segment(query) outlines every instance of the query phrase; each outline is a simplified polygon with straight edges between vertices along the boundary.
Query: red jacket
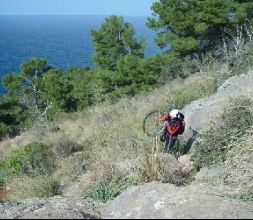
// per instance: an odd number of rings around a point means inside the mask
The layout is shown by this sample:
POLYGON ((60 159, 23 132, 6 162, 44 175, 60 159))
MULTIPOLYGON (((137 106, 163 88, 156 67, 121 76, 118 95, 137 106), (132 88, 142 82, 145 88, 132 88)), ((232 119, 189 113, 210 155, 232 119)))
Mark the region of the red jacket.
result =
POLYGON ((168 133, 174 136, 179 136, 177 135, 182 132, 179 131, 184 131, 185 126, 185 122, 184 119, 180 118, 175 118, 171 117, 169 112, 168 112, 160 118, 160 121, 164 123, 164 127, 168 133))

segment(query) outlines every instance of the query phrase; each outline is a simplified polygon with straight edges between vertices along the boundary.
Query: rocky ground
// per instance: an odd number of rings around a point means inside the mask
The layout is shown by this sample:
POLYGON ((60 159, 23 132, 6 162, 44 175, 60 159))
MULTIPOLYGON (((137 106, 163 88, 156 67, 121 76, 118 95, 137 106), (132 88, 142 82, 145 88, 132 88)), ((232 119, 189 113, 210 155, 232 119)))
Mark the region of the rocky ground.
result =
POLYGON ((25 200, 21 202, 16 202, 0 201, 0 218, 3 219, 94 219, 101 218, 101 213, 103 205, 99 204, 93 202, 80 199, 66 198, 55 196, 55 197, 44 199, 33 198, 25 200))
POLYGON ((158 182, 152 182, 139 186, 131 187, 123 192, 115 199, 104 204, 100 204, 80 199, 57 197, 59 196, 46 199, 40 199, 34 198, 25 200, 17 203, 5 202, 0 202, 0 218, 3 219, 91 219, 145 219, 202 219, 253 219, 253 202, 244 202, 230 198, 228 195, 230 191, 229 188, 218 188, 212 187, 206 184, 198 183, 194 183, 190 185, 180 187, 170 184, 165 184, 158 182))
POLYGON ((219 188, 219 190, 203 184, 193 184, 186 186, 180 187, 170 184, 165 184, 157 182, 153 182, 141 186, 129 188, 114 200, 109 202, 106 206, 107 212, 106 218, 130 219, 134 218, 139 219, 184 219, 182 218, 191 219, 236 219, 238 218, 253 219, 253 203, 246 203, 231 199, 225 196, 223 196, 228 189, 223 189, 219 188))

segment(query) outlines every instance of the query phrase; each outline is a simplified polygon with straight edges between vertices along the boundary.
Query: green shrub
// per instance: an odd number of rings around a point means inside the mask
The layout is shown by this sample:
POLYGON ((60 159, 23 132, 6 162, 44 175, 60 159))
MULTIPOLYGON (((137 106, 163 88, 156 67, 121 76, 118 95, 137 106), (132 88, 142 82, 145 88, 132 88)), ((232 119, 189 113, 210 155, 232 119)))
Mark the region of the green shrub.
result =
POLYGON ((3 159, 0 163, 0 186, 4 186, 9 177, 13 175, 28 175, 33 176, 47 174, 51 173, 54 170, 56 161, 50 146, 40 143, 34 142, 23 147, 17 150, 12 152, 9 156, 3 159))
POLYGON ((253 186, 252 188, 247 191, 247 192, 236 195, 235 196, 236 199, 239 199, 245 201, 253 201, 253 186))
POLYGON ((106 202, 114 198, 120 194, 120 192, 124 190, 131 185, 134 185, 134 181, 131 180, 124 177, 119 176, 115 176, 111 178, 105 178, 95 186, 89 191, 84 194, 84 197, 88 197, 94 199, 94 200, 98 200, 105 203, 106 202))
POLYGON ((253 201, 253 187, 251 187, 248 191, 241 193, 232 194, 224 195, 227 197, 239 200, 246 201, 253 201))
POLYGON ((229 143, 234 142, 240 138, 252 125, 253 119, 253 103, 251 99, 246 97, 239 97, 234 99, 230 100, 230 104, 224 111, 220 117, 217 121, 213 122, 213 124, 207 131, 200 135, 196 142, 194 155, 193 157, 195 164, 196 168, 199 169, 204 166, 213 164, 227 160, 227 154, 230 149, 228 149, 234 146, 229 143))
POLYGON ((0 123, 0 140, 9 134, 10 130, 8 126, 1 122, 0 123))

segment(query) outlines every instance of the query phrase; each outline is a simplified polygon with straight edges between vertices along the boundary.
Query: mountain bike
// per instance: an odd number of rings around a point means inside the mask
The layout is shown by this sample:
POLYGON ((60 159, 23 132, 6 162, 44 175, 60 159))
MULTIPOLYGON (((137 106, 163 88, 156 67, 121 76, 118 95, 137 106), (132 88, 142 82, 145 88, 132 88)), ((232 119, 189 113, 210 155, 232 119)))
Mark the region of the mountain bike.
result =
POLYGON ((168 106, 164 106, 160 108, 156 109, 153 110, 147 113, 143 120, 142 125, 142 129, 143 131, 147 136, 154 137, 159 135, 162 134, 163 130, 163 122, 162 122, 159 120, 168 110, 177 109, 177 105, 174 103, 167 102, 168 104, 168 106))
MULTIPOLYGON (((160 120, 163 115, 165 115, 166 112, 162 110, 157 110, 159 109, 147 113, 143 120, 142 125, 143 132, 148 136, 153 137, 159 136, 161 141, 164 142, 164 150, 169 153, 173 150, 172 149, 176 142, 177 138, 177 136, 174 136, 167 132, 164 132, 164 126, 162 121, 160 120)), ((174 149, 174 151, 177 151, 177 149, 174 149)))

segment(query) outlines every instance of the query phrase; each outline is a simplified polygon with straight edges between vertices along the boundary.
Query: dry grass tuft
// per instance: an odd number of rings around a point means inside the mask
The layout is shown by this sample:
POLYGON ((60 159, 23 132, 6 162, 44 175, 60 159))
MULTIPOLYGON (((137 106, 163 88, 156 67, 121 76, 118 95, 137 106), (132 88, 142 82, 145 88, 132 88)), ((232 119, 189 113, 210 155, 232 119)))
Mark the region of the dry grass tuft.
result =
POLYGON ((52 196, 61 194, 60 190, 60 186, 56 180, 51 176, 43 176, 31 177, 26 176, 22 177, 18 177, 13 179, 9 185, 10 190, 7 196, 7 199, 14 201, 19 201, 27 198, 36 197, 52 197, 52 196))
POLYGON ((253 171, 252 173, 253 167, 253 129, 251 129, 246 132, 244 136, 235 142, 234 142, 230 144, 234 146, 230 146, 228 147, 232 149, 228 152, 226 164, 227 169, 226 172, 226 177, 225 181, 231 185, 234 185, 243 191, 250 189, 253 185, 253 171))

